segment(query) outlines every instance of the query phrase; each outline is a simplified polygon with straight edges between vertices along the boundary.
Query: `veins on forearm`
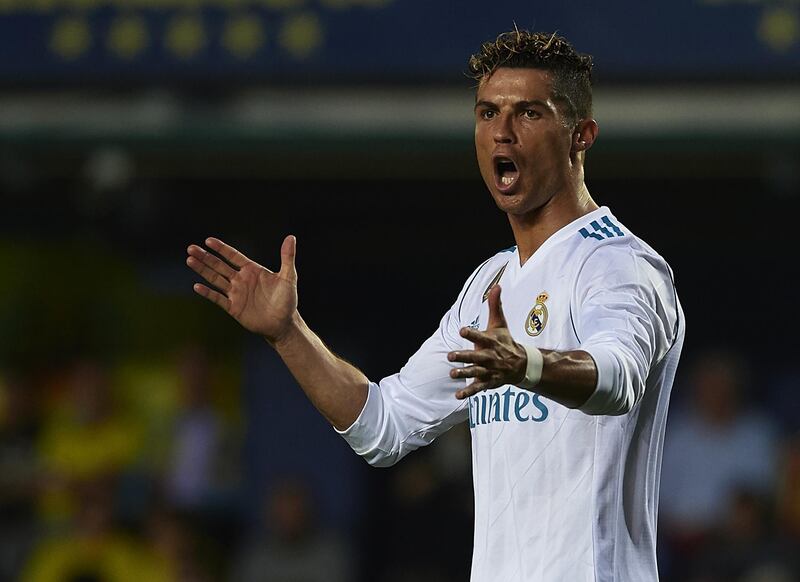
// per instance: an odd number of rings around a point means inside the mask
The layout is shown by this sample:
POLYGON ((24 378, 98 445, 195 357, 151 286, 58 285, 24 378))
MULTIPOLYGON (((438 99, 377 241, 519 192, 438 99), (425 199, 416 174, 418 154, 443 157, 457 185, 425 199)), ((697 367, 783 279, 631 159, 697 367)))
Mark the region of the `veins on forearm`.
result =
POLYGON ((574 351, 558 351, 541 349, 544 359, 541 382, 533 389, 538 393, 570 408, 577 408, 584 404, 595 390, 597 382, 597 370, 593 359, 587 352, 578 350, 574 351))

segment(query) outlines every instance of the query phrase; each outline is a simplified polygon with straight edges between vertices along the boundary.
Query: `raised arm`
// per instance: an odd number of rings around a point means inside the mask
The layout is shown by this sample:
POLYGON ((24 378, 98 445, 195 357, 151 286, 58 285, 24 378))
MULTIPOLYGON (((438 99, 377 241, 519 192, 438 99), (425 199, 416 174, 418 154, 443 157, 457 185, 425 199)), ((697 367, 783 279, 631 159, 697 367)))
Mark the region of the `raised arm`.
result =
POLYGON ((186 263, 210 285, 194 284, 195 292, 216 304, 248 330, 263 336, 278 353, 312 403, 335 428, 343 430, 350 426, 358 416, 367 398, 368 380, 362 372, 334 354, 304 322, 298 311, 296 257, 296 238, 290 235, 285 238, 281 247, 281 266, 279 272, 274 272, 253 261, 232 247, 215 238, 206 239, 205 244, 212 252, 198 245, 189 245, 186 263))

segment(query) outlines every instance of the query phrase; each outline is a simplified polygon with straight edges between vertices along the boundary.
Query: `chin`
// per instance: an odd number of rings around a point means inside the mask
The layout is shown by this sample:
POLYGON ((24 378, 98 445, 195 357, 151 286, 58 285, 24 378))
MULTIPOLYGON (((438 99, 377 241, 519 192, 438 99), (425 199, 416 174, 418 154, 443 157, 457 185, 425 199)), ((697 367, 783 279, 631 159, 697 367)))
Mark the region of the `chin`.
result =
POLYGON ((524 214, 525 211, 522 202, 518 196, 511 196, 505 195, 503 196, 494 198, 495 203, 499 210, 507 214, 512 215, 524 214))
POLYGON ((511 194, 504 194, 494 191, 491 192, 495 205, 502 211, 508 214, 523 214, 528 210, 525 197, 524 195, 519 193, 511 194))

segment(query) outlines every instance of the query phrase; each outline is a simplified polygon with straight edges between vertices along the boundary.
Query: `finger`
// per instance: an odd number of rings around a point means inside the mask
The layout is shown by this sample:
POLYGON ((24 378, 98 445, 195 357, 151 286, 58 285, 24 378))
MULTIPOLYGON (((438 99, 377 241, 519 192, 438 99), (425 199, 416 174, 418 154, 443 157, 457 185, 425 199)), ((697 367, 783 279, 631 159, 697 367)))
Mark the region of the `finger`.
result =
POLYGON ((484 350, 468 350, 464 351, 456 351, 448 353, 447 359, 452 362, 457 362, 479 364, 485 366, 493 361, 493 356, 488 352, 484 350))
POLYGON ((474 343, 486 344, 490 344, 496 341, 493 337, 485 333, 475 329, 466 327, 460 329, 460 334, 462 337, 471 341, 474 343))
POLYGON ((503 312, 501 298, 501 288, 499 284, 491 289, 488 296, 489 316, 487 327, 487 329, 500 328, 507 328, 508 326, 503 312))
POLYGON ((284 240, 281 247, 281 268, 279 274, 281 277, 290 281, 296 281, 297 275, 295 263, 296 249, 296 237, 293 235, 289 235, 284 240))
POLYGON ((207 281, 225 293, 227 293, 231 286, 229 280, 214 270, 203 263, 194 256, 189 256, 186 261, 187 265, 207 281))
POLYGON ((456 398, 461 400, 467 398, 484 390, 488 389, 488 383, 481 381, 477 380, 466 387, 456 392, 456 398))
POLYGON ((246 256, 234 248, 218 239, 216 238, 210 237, 205 240, 207 246, 218 253, 235 267, 240 268, 250 261, 246 256))
POLYGON ((206 286, 198 283, 193 285, 193 290, 200 295, 213 302, 227 312, 230 312, 230 300, 225 295, 206 286))
POLYGON ((487 368, 480 366, 474 365, 466 367, 451 369, 450 376, 455 379, 468 378, 477 378, 485 380, 488 379, 491 374, 487 368))
POLYGON ((216 271, 229 280, 233 278, 238 271, 233 268, 227 263, 208 251, 197 245, 190 245, 187 249, 187 253, 191 256, 199 260, 216 271))

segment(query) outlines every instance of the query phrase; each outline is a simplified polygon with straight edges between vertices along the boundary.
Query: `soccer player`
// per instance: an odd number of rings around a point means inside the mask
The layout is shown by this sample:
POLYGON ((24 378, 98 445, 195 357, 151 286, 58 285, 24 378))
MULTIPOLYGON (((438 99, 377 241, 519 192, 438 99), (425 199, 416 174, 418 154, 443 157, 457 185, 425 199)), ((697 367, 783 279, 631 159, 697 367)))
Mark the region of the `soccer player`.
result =
MULTIPOLYGON (((211 285, 195 284, 195 291, 223 308, 248 330, 263 335, 282 358, 312 402, 359 455, 375 466, 389 466, 460 422, 469 422, 472 444, 475 521, 472 582, 579 581, 645 582, 657 580, 656 518, 662 445, 670 392, 683 342, 684 321, 669 265, 608 210, 595 204, 584 182, 584 157, 598 136, 598 126, 592 116, 591 56, 580 54, 561 36, 514 30, 484 44, 468 63, 478 82, 475 104, 475 144, 480 172, 497 206, 507 215, 517 246, 497 253, 475 269, 437 329, 398 373, 373 383, 361 371, 332 353, 297 313, 296 238, 288 235, 281 246, 281 270, 272 273, 216 238, 206 239, 207 248, 189 246, 187 263, 211 285)), ((420 524, 422 531, 437 524, 420 524)))

